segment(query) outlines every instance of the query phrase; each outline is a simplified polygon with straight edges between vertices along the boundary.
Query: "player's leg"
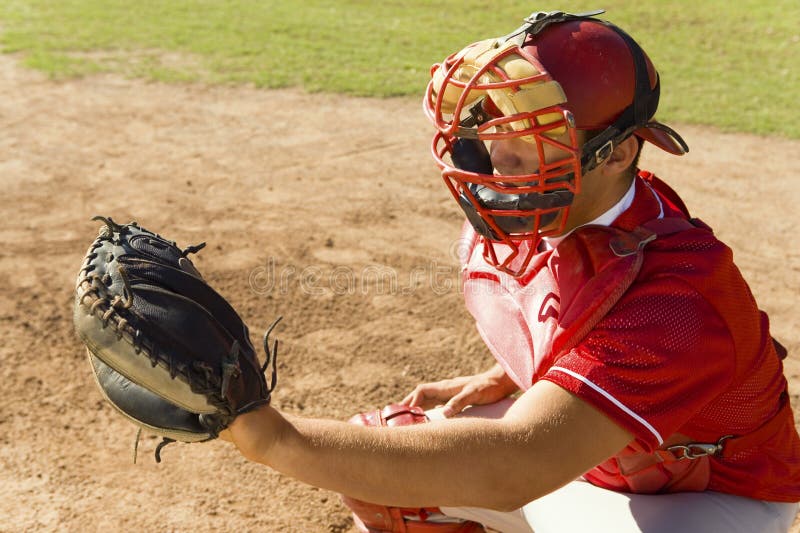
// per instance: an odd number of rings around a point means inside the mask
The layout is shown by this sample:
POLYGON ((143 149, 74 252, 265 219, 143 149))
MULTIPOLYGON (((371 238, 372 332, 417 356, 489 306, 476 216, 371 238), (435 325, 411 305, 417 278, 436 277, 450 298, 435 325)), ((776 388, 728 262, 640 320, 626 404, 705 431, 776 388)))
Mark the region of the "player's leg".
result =
POLYGON ((766 502, 733 495, 709 491, 651 495, 622 493, 602 489, 584 481, 575 481, 556 491, 524 506, 523 511, 527 521, 537 533, 558 533, 576 531, 592 531, 598 533, 624 533, 633 532, 656 533, 673 533, 677 531, 701 531, 705 533, 787 533, 799 506, 793 503, 766 502))
MULTIPOLYGON (((713 533, 746 533, 750 532, 787 533, 798 510, 798 504, 760 501, 733 495, 707 491, 652 495, 620 493, 603 489, 582 480, 578 480, 513 512, 501 512, 478 508, 458 508, 442 507, 441 511, 447 515, 477 522, 502 532, 566 533, 590 531, 600 533, 625 533, 629 532, 666 533, 698 531, 713 533)), ((469 408, 458 416, 477 416, 485 418, 500 418, 514 401, 508 400, 494 404, 469 408)), ((425 412, 431 420, 443 418, 440 408, 425 412)))
MULTIPOLYGON (((446 516, 436 507, 420 508, 403 508, 379 505, 355 499, 342 495, 342 501, 353 513, 354 524, 358 530, 367 533, 391 532, 402 533, 481 533, 485 530, 479 523, 446 516)), ((349 422, 363 426, 392 427, 425 423, 429 420, 422 408, 393 404, 380 410, 358 414, 351 418, 349 422)))
MULTIPOLYGON (((462 508, 442 510, 438 508, 407 509, 378 505, 353 499, 343 496, 342 500, 353 512, 355 525, 360 531, 369 532, 391 531, 445 533, 455 532, 462 533, 475 533, 484 531, 482 525, 504 533, 531 533, 521 509, 510 513, 476 508, 462 508)), ((424 412, 418 407, 413 408, 399 405, 390 405, 379 411, 364 413, 352 417, 350 422, 366 426, 385 426, 389 427, 424 423, 430 420, 444 420, 441 408, 424 412)), ((497 403, 467 408, 457 417, 501 418, 513 403, 510 398, 497 403)))
MULTIPOLYGON (((528 524, 521 509, 509 512, 505 512, 482 508, 468 507, 442 507, 441 512, 445 515, 479 523, 494 530, 506 533, 532 533, 532 529, 528 524)), ((469 407, 455 417, 501 418, 514 402, 514 399, 505 399, 495 403, 469 407)), ((444 419, 441 408, 426 410, 426 414, 430 420, 440 420, 444 419)))

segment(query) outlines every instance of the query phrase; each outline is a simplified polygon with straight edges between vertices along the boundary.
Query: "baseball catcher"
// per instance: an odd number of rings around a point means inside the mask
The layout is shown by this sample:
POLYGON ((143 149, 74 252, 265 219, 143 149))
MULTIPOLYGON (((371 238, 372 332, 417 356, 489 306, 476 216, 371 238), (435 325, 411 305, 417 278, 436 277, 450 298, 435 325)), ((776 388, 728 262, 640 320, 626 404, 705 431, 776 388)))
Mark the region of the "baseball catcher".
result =
POLYGON ((189 258, 206 244, 179 249, 174 243, 133 223, 121 225, 109 218, 94 217, 103 223, 98 236, 90 246, 78 275, 74 306, 74 322, 77 334, 85 344, 94 375, 104 397, 120 412, 140 427, 165 438, 156 450, 156 460, 160 462, 160 449, 172 441, 199 442, 214 439, 236 416, 268 403, 275 384, 275 357, 278 343, 269 346, 269 335, 277 320, 264 336, 265 363, 260 365, 249 336, 248 328, 228 302, 206 283, 189 258), (271 384, 267 384, 264 372, 272 362, 271 384))
MULTIPOLYGON (((444 182, 466 219, 460 241, 464 303, 495 362, 486 372, 420 384, 397 404, 346 423, 290 416, 268 405, 238 417, 220 437, 231 440, 246 457, 311 484, 342 493, 360 531, 446 532, 480 531, 481 525, 505 532, 786 532, 800 501, 800 449, 778 345, 772 341, 767 315, 760 311, 728 248, 707 225, 692 217, 676 190, 637 164, 644 145, 679 157, 689 146, 675 130, 655 118, 664 85, 652 61, 631 35, 594 13, 535 12, 511 33, 461 46, 433 67, 422 105, 434 128, 431 151, 444 182)), ((470 24, 480 24, 480 15, 470 14, 470 24)))
MULTIPOLYGON (((477 532, 487 527, 504 532, 787 532, 800 502, 800 446, 781 358, 786 353, 772 340, 767 314, 760 310, 729 249, 707 225, 692 216, 677 192, 637 163, 645 144, 680 157, 689 147, 675 130, 655 119, 663 84, 652 61, 631 35, 594 13, 534 12, 512 33, 462 46, 433 67, 422 105, 434 128, 431 155, 465 220, 461 242, 468 244, 460 258, 464 303, 495 362, 486 372, 420 384, 394 405, 344 422, 295 416, 268 405, 269 391, 240 319, 200 278, 186 256, 198 248, 181 249, 136 226, 119 226, 109 221, 88 255, 77 286, 76 324, 92 355, 126 379, 182 410, 169 424, 133 416, 142 426, 166 428, 171 438, 187 431, 198 441, 214 435, 234 443, 243 456, 311 485, 344 494, 358 530, 416 533, 477 532)), ((126 382, 96 365, 99 377, 131 389, 126 382)))

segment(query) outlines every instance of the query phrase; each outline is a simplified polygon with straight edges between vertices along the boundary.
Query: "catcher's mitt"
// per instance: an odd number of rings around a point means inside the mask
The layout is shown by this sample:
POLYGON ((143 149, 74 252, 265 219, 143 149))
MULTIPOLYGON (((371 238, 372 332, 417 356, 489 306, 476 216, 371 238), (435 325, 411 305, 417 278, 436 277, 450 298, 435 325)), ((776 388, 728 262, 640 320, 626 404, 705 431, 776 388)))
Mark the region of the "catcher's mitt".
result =
POLYGON ((183 249, 134 223, 119 225, 109 218, 95 217, 105 223, 89 249, 77 279, 74 314, 76 332, 85 345, 98 384, 106 399, 118 410, 142 428, 163 436, 164 440, 155 453, 158 461, 161 446, 172 441, 194 442, 212 439, 238 415, 268 403, 275 384, 275 343, 270 351, 268 336, 274 324, 263 337, 267 360, 261 366, 249 337, 248 328, 228 302, 206 283, 187 256, 198 251, 204 244, 183 249), (273 366, 271 384, 267 385, 264 373, 271 360, 273 366))

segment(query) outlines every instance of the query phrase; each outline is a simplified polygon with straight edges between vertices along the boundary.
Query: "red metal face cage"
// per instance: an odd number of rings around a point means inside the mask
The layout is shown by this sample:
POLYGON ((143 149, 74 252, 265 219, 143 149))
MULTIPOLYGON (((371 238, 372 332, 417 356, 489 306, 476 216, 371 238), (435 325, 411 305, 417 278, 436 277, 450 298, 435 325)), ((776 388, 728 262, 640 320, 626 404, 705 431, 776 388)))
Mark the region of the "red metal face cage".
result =
POLYGON ((573 116, 561 105, 567 100, 560 87, 534 56, 521 47, 522 39, 503 41, 499 39, 477 42, 431 68, 432 81, 427 86, 424 103, 425 113, 438 130, 432 141, 432 154, 447 186, 486 241, 483 251, 485 261, 501 270, 516 276, 526 269, 542 237, 563 233, 572 196, 580 191, 581 171, 580 152, 573 116), (500 174, 492 170, 491 162, 481 165, 455 165, 454 151, 464 139, 486 144, 518 137, 528 142, 537 155, 539 164, 536 172, 517 175, 500 174), (561 201, 552 201, 557 196, 561 201))

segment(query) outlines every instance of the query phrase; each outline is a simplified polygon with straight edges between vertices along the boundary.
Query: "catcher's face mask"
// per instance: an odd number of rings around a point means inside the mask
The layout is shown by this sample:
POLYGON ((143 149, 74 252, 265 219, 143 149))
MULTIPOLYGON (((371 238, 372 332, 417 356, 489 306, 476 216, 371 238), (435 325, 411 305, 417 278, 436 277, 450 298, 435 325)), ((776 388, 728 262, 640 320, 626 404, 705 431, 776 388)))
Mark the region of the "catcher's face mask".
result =
MULTIPOLYGON (((591 18, 603 11, 575 15, 560 12, 536 13, 527 18, 524 25, 507 36, 474 43, 433 66, 424 101, 425 113, 437 129, 432 142, 433 156, 447 185, 477 232, 484 237, 483 256, 488 263, 515 276, 521 275, 536 252, 541 237, 563 234, 574 195, 580 193, 581 176, 605 161, 618 143, 649 124, 658 104, 658 82, 651 86, 644 54, 632 39, 611 24, 591 18), (573 116, 564 88, 589 84, 581 78, 581 64, 565 65, 572 77, 563 89, 533 52, 540 33, 556 24, 587 20, 606 26, 621 37, 615 39, 635 68, 623 73, 634 94, 624 105, 615 108, 603 124, 588 128, 573 116), (506 174, 501 165, 494 165, 490 156, 491 143, 519 139, 527 143, 538 155, 538 168, 528 173, 506 174), (606 128, 584 146, 579 146, 577 128, 593 129, 606 128)), ((591 98, 598 108, 612 106, 599 87, 591 98)))

